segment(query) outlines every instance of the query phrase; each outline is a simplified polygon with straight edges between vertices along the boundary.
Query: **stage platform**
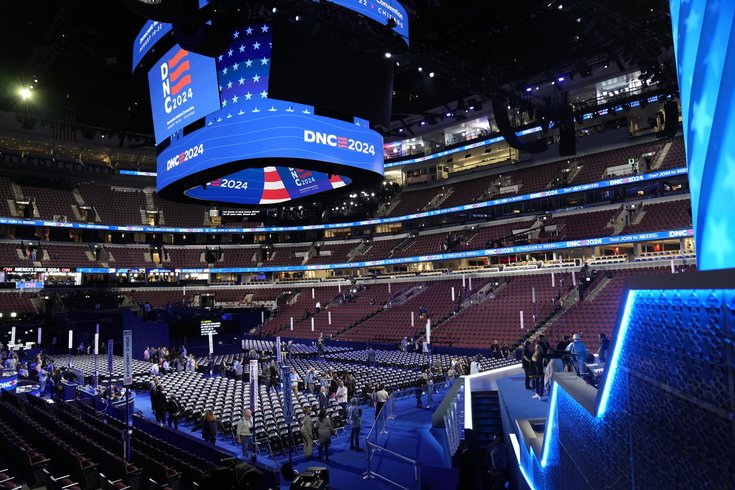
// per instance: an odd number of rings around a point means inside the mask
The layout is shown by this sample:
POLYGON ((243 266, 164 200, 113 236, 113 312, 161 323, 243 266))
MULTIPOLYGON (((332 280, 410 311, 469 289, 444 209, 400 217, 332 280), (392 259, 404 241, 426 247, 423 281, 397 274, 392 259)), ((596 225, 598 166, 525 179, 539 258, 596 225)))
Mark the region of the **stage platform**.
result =
MULTIPOLYGON (((511 479, 516 489, 523 490, 528 488, 526 479, 521 476, 519 463, 520 449, 519 444, 528 444, 534 447, 539 454, 542 447, 546 419, 549 412, 549 397, 539 400, 533 398, 534 391, 525 389, 524 380, 525 376, 521 374, 496 380, 498 390, 503 430, 506 436, 506 441, 513 450, 516 460, 509 465, 515 470, 511 475, 511 479), (519 432, 523 433, 522 437, 519 432)), ((528 446, 522 450, 528 452, 528 446)))

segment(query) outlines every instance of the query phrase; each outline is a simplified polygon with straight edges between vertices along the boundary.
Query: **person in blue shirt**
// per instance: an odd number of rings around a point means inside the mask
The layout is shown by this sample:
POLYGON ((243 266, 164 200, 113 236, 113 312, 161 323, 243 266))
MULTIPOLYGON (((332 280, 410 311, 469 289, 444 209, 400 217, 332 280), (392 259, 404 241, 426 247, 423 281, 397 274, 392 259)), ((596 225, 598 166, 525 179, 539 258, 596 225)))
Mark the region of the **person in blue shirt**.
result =
POLYGON ((572 342, 567 346, 566 351, 573 355, 571 361, 576 369, 578 375, 582 375, 585 371, 585 364, 587 356, 587 349, 583 341, 582 343, 579 333, 575 333, 572 338, 572 342))

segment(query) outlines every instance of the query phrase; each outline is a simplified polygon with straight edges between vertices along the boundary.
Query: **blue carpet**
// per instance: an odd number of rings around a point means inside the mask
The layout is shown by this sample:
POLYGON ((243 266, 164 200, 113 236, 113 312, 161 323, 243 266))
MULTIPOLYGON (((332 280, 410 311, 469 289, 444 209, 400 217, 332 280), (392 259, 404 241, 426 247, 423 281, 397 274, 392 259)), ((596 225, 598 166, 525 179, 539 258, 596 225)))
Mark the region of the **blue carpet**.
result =
MULTIPOLYGON (((434 395, 432 409, 416 409, 414 396, 397 400, 395 406, 395 419, 388 422, 388 433, 381 435, 379 441, 382 446, 401 455, 421 461, 422 489, 441 489, 454 488, 456 479, 455 471, 451 469, 441 435, 442 429, 431 429, 431 415, 445 394, 446 390, 434 395)), ((339 489, 362 490, 390 489, 395 488, 377 479, 363 480, 362 476, 367 464, 366 452, 357 452, 349 450, 349 432, 341 431, 333 438, 329 463, 316 459, 317 448, 314 452, 315 459, 307 461, 301 449, 294 449, 292 456, 296 471, 303 471, 310 466, 325 466, 329 468, 330 488, 339 489)), ((392 457, 376 455, 373 460, 373 470, 391 479, 407 486, 413 486, 413 466, 392 457)), ((148 392, 139 392, 135 401, 136 408, 146 417, 154 420, 148 392)), ((288 455, 277 454, 271 459, 265 450, 260 452, 258 461, 273 468, 279 468, 288 461, 288 455)), ((365 448, 365 439, 374 419, 374 409, 364 406, 363 411, 363 430, 360 437, 361 447, 365 448)), ((240 447, 231 440, 218 439, 216 446, 240 457, 240 447)), ((202 437, 199 431, 192 431, 192 424, 180 423, 178 429, 195 437, 202 437)), ((289 489, 289 483, 282 481, 281 489, 289 489)))

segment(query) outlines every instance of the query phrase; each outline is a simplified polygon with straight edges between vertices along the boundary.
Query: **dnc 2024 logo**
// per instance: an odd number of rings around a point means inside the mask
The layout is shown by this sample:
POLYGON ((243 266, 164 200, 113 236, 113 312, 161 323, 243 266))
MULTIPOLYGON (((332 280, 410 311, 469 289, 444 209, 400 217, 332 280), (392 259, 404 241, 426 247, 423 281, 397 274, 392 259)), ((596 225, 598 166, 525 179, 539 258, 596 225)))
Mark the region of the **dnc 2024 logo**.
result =
POLYGON ((183 49, 179 49, 175 55, 169 60, 160 64, 161 82, 164 100, 164 108, 166 113, 169 114, 193 97, 191 70, 190 62, 188 58, 189 52, 183 49))

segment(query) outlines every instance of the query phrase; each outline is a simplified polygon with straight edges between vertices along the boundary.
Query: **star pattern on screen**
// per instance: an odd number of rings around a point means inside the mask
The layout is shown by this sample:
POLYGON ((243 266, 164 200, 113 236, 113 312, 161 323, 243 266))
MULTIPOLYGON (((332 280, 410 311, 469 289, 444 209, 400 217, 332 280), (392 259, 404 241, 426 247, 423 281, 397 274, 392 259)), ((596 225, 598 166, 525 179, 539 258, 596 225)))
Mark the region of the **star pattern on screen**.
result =
POLYGON ((314 111, 308 106, 269 98, 268 87, 271 61, 272 43, 271 27, 269 23, 260 23, 240 28, 234 32, 232 42, 225 52, 215 58, 219 85, 221 109, 208 117, 206 124, 210 125, 225 121, 235 116, 241 117, 264 112, 275 113, 296 113, 310 115, 314 111))

